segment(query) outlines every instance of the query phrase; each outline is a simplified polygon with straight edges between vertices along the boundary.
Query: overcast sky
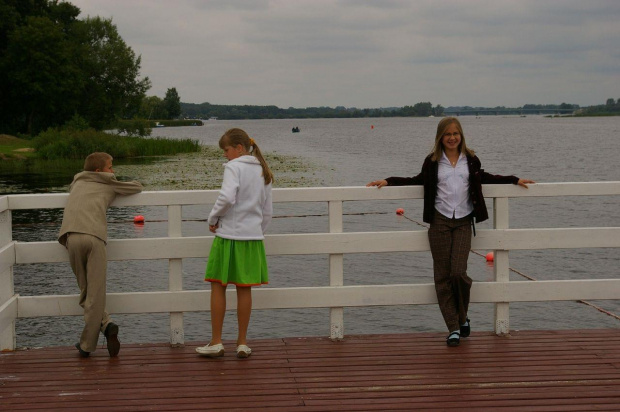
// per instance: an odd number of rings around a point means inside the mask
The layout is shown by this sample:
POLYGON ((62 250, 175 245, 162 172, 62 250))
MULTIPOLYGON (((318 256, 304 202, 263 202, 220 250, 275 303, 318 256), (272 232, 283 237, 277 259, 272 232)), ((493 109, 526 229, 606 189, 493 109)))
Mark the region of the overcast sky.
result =
POLYGON ((81 17, 92 16, 111 17, 124 40, 142 59, 141 73, 153 82, 147 94, 163 97, 168 88, 176 87, 182 101, 193 103, 274 105, 281 107, 339 106, 368 108, 411 105, 428 100, 434 105, 507 106, 570 103, 586 106, 605 103, 607 98, 620 99, 620 0, 415 0, 75 0, 68 0, 82 10, 81 17))

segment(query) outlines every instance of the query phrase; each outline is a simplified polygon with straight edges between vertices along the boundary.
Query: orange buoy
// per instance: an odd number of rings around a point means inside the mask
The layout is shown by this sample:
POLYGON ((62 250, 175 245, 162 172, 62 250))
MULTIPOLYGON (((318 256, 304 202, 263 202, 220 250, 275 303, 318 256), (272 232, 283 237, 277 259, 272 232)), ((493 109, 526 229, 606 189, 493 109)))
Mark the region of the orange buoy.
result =
POLYGON ((398 215, 402 215, 404 214, 404 210, 403 208, 400 208, 396 209, 396 214, 398 215))
POLYGON ((138 215, 134 217, 134 223, 141 224, 142 224, 146 221, 145 220, 144 216, 140 215, 138 215))
POLYGON ((486 254, 486 261, 489 262, 493 262, 494 260, 494 256, 493 252, 490 252, 486 254))
POLYGON ((374 125, 371 125, 371 129, 374 129, 374 125))

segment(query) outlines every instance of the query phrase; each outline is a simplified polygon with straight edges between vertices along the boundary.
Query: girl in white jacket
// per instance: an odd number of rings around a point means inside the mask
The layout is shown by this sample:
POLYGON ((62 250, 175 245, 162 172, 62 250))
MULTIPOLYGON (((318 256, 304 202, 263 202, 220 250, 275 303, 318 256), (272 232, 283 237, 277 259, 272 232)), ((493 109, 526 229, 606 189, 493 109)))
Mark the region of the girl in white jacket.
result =
POLYGON ((242 129, 234 128, 224 133, 219 142, 225 156, 229 161, 225 166, 223 182, 219 195, 209 215, 208 222, 210 231, 216 235, 208 259, 205 280, 211 282, 211 315, 212 337, 208 345, 195 349, 199 354, 210 357, 222 357, 225 351, 222 341, 222 331, 226 305, 226 288, 229 283, 236 285, 238 326, 237 357, 244 358, 250 356, 251 350, 247 345, 247 333, 252 307, 251 287, 268 283, 268 272, 263 240, 265 231, 272 218, 272 197, 271 193, 273 176, 256 143, 242 129))

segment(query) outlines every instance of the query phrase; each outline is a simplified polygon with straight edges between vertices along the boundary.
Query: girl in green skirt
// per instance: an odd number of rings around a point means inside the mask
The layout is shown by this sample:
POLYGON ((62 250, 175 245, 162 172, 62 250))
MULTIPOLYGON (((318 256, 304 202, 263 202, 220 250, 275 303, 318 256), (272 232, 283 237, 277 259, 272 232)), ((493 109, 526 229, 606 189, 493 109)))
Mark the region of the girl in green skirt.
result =
POLYGON ((208 219, 209 229, 215 236, 208 259, 205 280, 211 282, 211 315, 212 337, 208 345, 195 349, 199 354, 210 357, 222 357, 225 351, 222 341, 222 331, 226 305, 226 288, 229 283, 235 285, 237 294, 238 335, 236 352, 238 358, 245 358, 251 355, 251 350, 247 345, 247 333, 252 307, 251 287, 268 283, 268 272, 263 240, 265 231, 272 218, 272 197, 271 193, 273 176, 256 143, 242 129, 234 128, 224 133, 218 144, 229 161, 225 165, 222 187, 208 219))

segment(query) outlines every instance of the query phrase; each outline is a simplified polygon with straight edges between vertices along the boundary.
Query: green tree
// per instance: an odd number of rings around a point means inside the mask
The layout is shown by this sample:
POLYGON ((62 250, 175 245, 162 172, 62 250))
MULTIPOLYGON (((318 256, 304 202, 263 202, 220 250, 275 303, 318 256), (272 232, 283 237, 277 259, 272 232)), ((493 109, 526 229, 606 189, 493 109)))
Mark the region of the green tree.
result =
POLYGON ((56 125, 61 123, 73 113, 72 106, 79 100, 75 90, 79 90, 79 71, 73 60, 71 48, 62 29, 47 17, 28 17, 25 24, 19 27, 11 34, 5 56, 5 61, 11 63, 11 69, 5 71, 7 81, 10 86, 7 97, 13 104, 9 110, 24 127, 27 134, 46 128, 49 125, 56 125))
POLYGON ((103 19, 99 17, 88 18, 83 23, 83 44, 87 47, 82 64, 84 76, 89 79, 84 90, 81 114, 98 130, 111 124, 115 118, 130 118, 137 114, 146 91, 150 88, 150 81, 147 77, 143 79, 139 79, 141 60, 123 40, 118 33, 117 29, 110 19, 103 19))
POLYGON ((79 68, 76 63, 75 51, 69 39, 73 34, 73 28, 80 11, 73 5, 42 0, 23 1, 15 0, 8 0, 0 2, 0 131, 33 133, 50 125, 60 125, 74 113, 70 106, 76 103, 79 86, 79 68))
POLYGON ((150 84, 148 78, 139 79, 140 60, 121 38, 112 22, 98 17, 78 20, 80 9, 70 3, 53 0, 0 0, 0 132, 35 134, 51 126, 60 126, 77 114, 97 128, 107 127, 117 117, 132 117, 138 110, 142 99, 150 84))
POLYGON ((168 88, 165 96, 163 100, 163 104, 164 108, 167 113, 167 117, 165 118, 172 119, 178 117, 181 113, 180 98, 176 89, 177 88, 168 88))
POLYGON ((413 111, 415 116, 420 116, 427 117, 433 114, 432 105, 430 102, 419 102, 421 103, 416 103, 413 107, 413 111))
POLYGON ((156 96, 144 97, 141 103, 139 111, 137 115, 139 118, 148 119, 164 119, 168 118, 168 114, 164 107, 164 103, 162 99, 156 96))

